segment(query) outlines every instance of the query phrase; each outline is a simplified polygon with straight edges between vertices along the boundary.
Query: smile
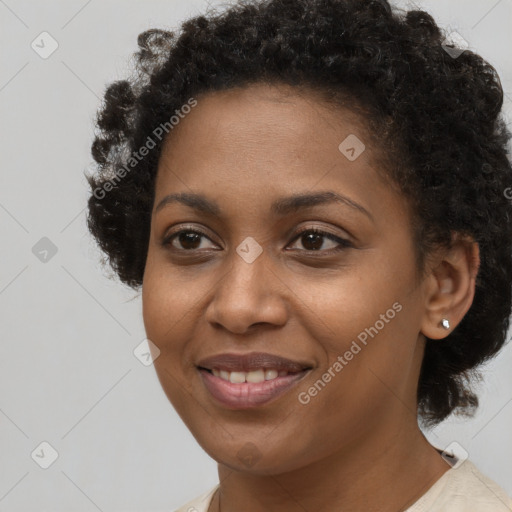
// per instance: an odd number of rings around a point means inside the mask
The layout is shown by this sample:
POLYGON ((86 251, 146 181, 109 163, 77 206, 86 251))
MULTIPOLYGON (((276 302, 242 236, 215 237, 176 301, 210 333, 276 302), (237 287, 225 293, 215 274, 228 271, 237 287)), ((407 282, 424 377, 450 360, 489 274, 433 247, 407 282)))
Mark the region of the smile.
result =
POLYGON ((298 372, 290 373, 285 370, 278 371, 274 369, 261 369, 248 372, 230 372, 222 370, 198 368, 198 370, 205 386, 210 395, 220 404, 231 409, 244 409, 258 407, 276 399, 293 388, 309 373, 310 369, 305 369, 298 372))

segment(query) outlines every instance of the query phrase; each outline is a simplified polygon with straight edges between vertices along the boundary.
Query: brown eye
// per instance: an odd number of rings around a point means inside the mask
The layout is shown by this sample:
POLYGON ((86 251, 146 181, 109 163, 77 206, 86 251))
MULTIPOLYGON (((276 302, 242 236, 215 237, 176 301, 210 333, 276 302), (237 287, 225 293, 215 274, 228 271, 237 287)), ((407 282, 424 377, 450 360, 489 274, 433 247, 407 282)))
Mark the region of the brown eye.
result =
POLYGON ((334 235, 315 228, 310 228, 302 231, 296 236, 294 240, 300 240, 301 244, 307 252, 334 252, 353 246, 349 242, 334 235), (321 249, 324 246, 325 238, 332 242, 336 242, 333 247, 325 249, 321 249))
POLYGON ((182 247, 186 249, 195 249, 200 245, 201 239, 200 241, 202 235, 196 233, 190 232, 181 232, 178 236, 178 240, 182 247))
POLYGON ((170 235, 163 240, 162 244, 165 246, 171 246, 173 249, 185 251, 192 251, 200 248, 202 239, 210 239, 205 234, 200 231, 189 229, 183 229, 170 235))

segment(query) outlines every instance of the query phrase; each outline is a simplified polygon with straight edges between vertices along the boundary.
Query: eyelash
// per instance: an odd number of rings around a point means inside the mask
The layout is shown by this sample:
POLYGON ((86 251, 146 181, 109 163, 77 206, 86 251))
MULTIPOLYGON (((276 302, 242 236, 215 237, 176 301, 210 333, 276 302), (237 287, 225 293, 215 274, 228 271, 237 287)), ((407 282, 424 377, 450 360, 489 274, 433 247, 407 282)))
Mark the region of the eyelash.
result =
MULTIPOLYGON (((353 246, 349 241, 336 236, 328 232, 315 228, 306 228, 299 231, 292 240, 293 243, 306 233, 311 233, 322 236, 339 244, 339 247, 327 250, 306 250, 300 251, 310 254, 326 253, 329 255, 353 246)), ((180 252, 193 252, 198 249, 178 249, 172 246, 172 242, 174 238, 183 233, 193 233, 202 236, 211 240, 205 233, 195 228, 184 228, 168 236, 163 240, 162 245, 165 247, 169 247, 173 250, 180 252)))

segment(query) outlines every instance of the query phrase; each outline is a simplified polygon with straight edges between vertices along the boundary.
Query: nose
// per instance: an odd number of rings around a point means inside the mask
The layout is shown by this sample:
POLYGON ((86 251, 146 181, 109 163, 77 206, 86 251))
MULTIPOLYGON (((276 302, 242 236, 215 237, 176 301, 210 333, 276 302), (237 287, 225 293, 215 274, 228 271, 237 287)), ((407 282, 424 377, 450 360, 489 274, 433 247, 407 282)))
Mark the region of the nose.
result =
POLYGON ((227 263, 231 267, 217 283, 212 299, 208 305, 206 312, 206 320, 216 327, 220 326, 236 334, 243 334, 258 324, 267 324, 274 327, 282 326, 286 323, 288 312, 288 303, 287 298, 290 290, 279 277, 276 269, 271 267, 264 252, 254 261, 249 264, 235 252, 227 263))

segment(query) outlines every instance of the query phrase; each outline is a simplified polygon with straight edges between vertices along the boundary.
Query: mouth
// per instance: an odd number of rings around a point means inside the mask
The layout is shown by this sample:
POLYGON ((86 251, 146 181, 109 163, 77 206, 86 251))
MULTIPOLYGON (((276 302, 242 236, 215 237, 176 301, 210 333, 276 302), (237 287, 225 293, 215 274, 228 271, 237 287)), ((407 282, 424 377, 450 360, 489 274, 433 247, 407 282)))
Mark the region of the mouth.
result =
POLYGON ((206 389, 210 395, 218 404, 230 409, 246 409, 258 407, 273 401, 290 391, 294 387, 313 369, 310 364, 298 362, 269 354, 257 353, 245 354, 247 355, 225 354, 202 360, 197 368, 206 389))
MULTIPOLYGON (((277 399, 297 385, 312 369, 307 369, 294 373, 290 373, 265 380, 257 382, 249 382, 245 380, 244 372, 231 372, 229 381, 220 376, 216 376, 212 370, 208 370, 203 368, 198 369, 204 384, 209 393, 218 404, 230 409, 248 409, 262 406, 277 399), (244 377, 244 382, 232 382, 231 379, 240 380, 244 377)), ((258 373, 257 372, 249 372, 249 379, 251 373, 258 373)))

